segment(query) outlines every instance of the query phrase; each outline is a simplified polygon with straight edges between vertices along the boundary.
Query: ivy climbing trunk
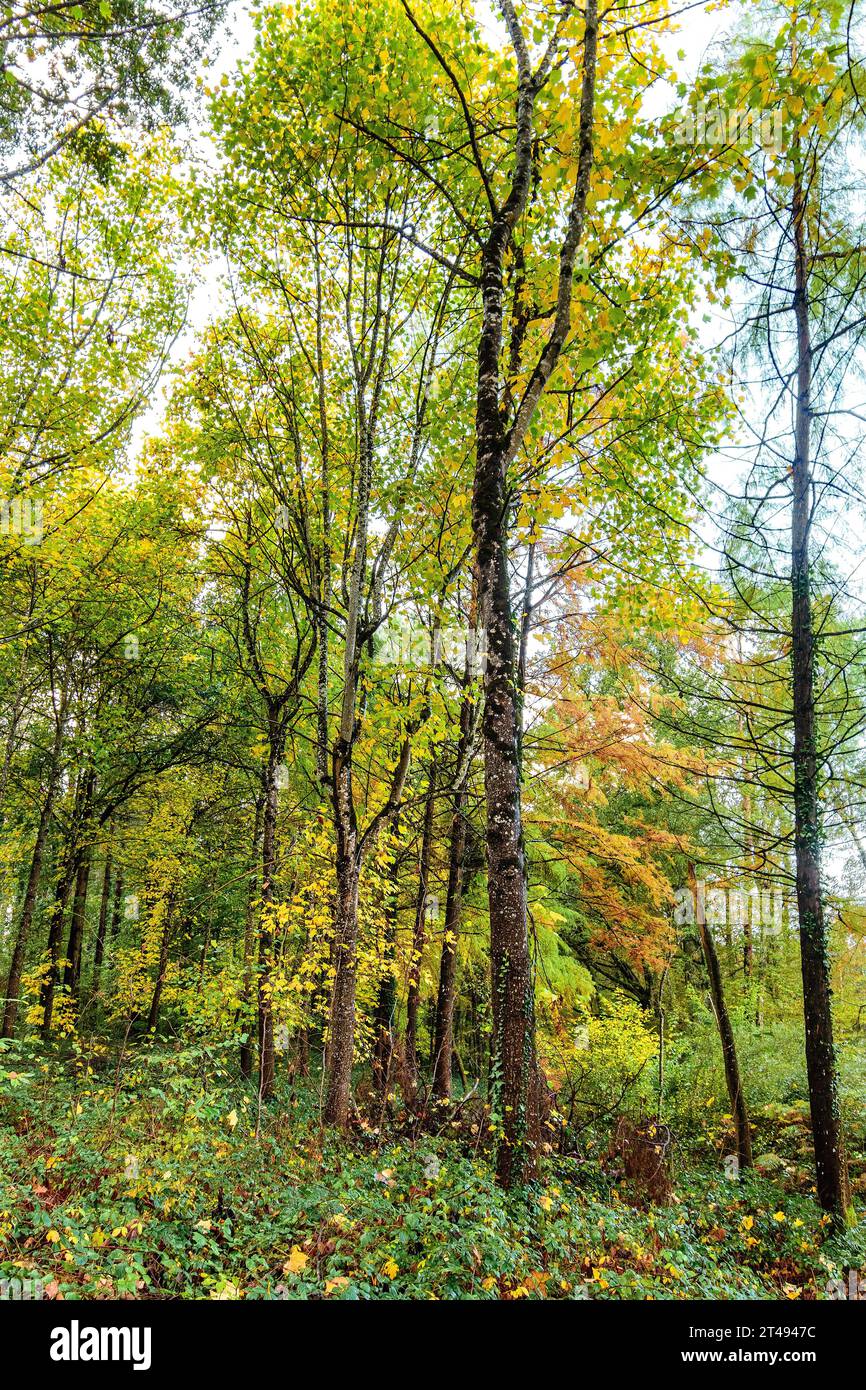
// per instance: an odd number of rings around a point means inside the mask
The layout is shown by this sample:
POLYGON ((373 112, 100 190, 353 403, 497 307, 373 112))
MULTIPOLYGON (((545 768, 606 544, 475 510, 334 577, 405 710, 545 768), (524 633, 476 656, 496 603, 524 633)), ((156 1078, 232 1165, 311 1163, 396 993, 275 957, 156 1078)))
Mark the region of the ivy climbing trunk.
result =
MULTIPOLYGON (((509 493, 509 471, 523 447, 539 403, 555 369, 570 330, 575 265, 584 227, 592 167, 598 20, 596 0, 587 0, 584 29, 577 168, 560 244, 555 300, 548 333, 512 414, 502 375, 505 315, 504 286, 505 261, 530 198, 534 164, 536 100, 557 60, 558 39, 555 35, 536 71, 512 0, 503 0, 502 12, 517 65, 518 80, 511 183, 500 205, 486 176, 484 184, 490 215, 481 249, 480 281, 482 312, 477 355, 475 434, 476 451, 472 506, 475 565, 474 579, 480 620, 486 639, 483 735, 493 1031, 491 1066, 491 1105, 497 1140, 496 1169, 500 1183, 508 1188, 530 1177, 535 1165, 538 1077, 534 1045, 534 989, 529 946, 520 782, 520 693, 518 687, 518 649, 510 589, 508 542, 512 498, 509 493)), ((518 299, 512 310, 516 321, 523 312, 518 299)), ((512 350, 511 369, 519 365, 512 350)))

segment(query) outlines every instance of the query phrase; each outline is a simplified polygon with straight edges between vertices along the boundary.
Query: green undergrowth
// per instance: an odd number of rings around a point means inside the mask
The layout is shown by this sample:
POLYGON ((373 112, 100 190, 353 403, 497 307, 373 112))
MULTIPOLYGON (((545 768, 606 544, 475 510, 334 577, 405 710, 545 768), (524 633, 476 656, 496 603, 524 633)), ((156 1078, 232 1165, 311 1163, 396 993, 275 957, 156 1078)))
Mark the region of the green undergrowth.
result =
POLYGON ((571 1157, 546 1156, 537 1183, 508 1196, 495 1183, 477 1124, 445 1114, 438 1132, 409 1136, 369 1122, 346 1138, 323 1132, 317 1122, 317 1088, 282 1080, 275 1099, 260 1111, 254 1093, 237 1086, 233 1053, 195 1050, 117 1057, 106 1054, 65 1058, 8 1045, 0 1057, 0 1277, 40 1280, 47 1298, 495 1299, 508 1298, 700 1299, 809 1299, 827 1296, 866 1262, 866 1223, 841 1238, 831 1236, 800 1169, 789 1161, 774 1172, 726 1179, 722 1162, 676 1163, 673 1201, 655 1211, 626 1200, 600 1142, 571 1157))

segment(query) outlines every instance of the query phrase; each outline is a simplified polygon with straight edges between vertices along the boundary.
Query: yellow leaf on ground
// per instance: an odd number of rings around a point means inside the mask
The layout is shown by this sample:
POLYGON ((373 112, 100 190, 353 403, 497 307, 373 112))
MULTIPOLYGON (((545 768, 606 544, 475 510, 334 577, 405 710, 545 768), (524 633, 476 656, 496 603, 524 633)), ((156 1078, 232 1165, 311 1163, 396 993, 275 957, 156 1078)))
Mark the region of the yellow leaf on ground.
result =
POLYGON ((302 1251, 299 1247, 293 1246, 289 1259, 283 1264, 283 1274, 297 1274, 303 1272, 308 1262, 308 1255, 302 1251))

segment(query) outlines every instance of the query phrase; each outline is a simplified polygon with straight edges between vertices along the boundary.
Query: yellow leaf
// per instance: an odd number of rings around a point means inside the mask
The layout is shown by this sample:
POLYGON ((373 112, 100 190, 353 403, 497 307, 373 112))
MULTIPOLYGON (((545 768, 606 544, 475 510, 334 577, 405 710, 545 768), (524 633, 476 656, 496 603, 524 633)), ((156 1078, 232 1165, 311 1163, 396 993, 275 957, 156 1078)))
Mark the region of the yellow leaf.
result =
POLYGON ((297 1274, 303 1272, 308 1262, 308 1255, 302 1251, 299 1247, 293 1246, 289 1259, 283 1264, 283 1270, 284 1274, 297 1274))
POLYGON ((388 1279, 393 1279, 397 1274, 399 1270, 399 1266, 393 1258, 389 1258, 383 1266, 383 1272, 388 1279))

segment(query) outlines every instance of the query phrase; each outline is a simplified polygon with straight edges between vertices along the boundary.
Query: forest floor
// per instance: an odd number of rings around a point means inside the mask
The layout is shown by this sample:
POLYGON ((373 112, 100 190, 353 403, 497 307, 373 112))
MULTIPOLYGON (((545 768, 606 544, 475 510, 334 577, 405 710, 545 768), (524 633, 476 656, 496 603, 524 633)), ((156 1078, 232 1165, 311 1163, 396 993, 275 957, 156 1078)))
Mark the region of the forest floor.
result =
MULTIPOLYGON (((65 1058, 9 1044, 0 1056, 0 1277, 40 1280, 46 1296, 58 1298, 513 1299, 810 1299, 841 1296, 851 1288, 849 1272, 866 1266, 866 1219, 844 1237, 833 1237, 813 1198, 805 1117, 797 1110, 768 1106, 756 1119, 757 1153, 769 1171, 728 1179, 716 1142, 675 1154, 670 1204, 652 1209, 627 1192, 602 1137, 584 1139, 580 1156, 546 1156, 536 1183, 509 1197, 497 1188, 471 1106, 444 1114, 438 1133, 400 1132, 399 1115, 382 1128, 368 1119, 348 1138, 323 1133, 316 1121, 318 1097, 314 1083, 294 1084, 285 1077, 267 1108, 233 1081, 235 1055, 203 1049, 132 1054, 120 1065, 109 1051, 65 1058)), ((861 1136, 851 1155, 862 1209, 865 1160, 861 1136)))

